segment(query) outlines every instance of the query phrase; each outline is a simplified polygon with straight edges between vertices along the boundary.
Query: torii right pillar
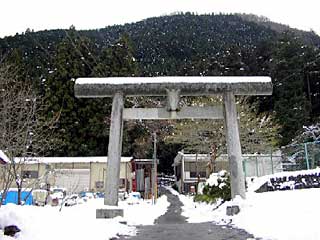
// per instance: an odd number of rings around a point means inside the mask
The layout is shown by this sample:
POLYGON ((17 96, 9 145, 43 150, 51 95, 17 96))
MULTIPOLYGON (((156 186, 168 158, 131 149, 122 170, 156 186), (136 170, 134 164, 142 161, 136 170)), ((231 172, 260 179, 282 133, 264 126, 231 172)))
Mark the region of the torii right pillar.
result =
POLYGON ((235 99, 233 92, 225 92, 223 96, 224 104, 225 134, 226 132, 227 149, 231 179, 231 197, 233 198, 238 195, 245 199, 245 180, 243 170, 241 147, 240 140, 236 106, 235 99))

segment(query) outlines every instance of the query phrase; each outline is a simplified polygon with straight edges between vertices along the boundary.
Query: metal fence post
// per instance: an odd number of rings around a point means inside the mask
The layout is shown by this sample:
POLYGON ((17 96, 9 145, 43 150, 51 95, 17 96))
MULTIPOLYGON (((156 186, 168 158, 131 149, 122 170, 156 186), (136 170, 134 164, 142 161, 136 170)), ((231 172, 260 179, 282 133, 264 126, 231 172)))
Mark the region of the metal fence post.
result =
POLYGON ((245 180, 247 176, 246 165, 246 160, 244 157, 243 162, 243 168, 244 174, 245 180))
POLYGON ((271 166, 271 171, 273 175, 274 173, 274 168, 272 154, 272 148, 270 153, 271 155, 270 154, 271 166))
POLYGON ((308 154, 307 143, 304 143, 304 147, 306 162, 307 168, 309 171, 310 167, 309 163, 308 154))
POLYGON ((259 177, 259 173, 258 164, 258 156, 255 156, 256 170, 256 176, 259 177))

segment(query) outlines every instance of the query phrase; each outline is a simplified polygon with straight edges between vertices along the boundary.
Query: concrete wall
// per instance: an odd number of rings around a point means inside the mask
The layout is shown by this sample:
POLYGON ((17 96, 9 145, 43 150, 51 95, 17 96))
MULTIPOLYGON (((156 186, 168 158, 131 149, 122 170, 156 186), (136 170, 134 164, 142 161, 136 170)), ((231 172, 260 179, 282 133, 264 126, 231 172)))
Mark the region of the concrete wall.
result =
MULTIPOLYGON (((104 191, 105 182, 106 178, 106 163, 91 163, 90 168, 90 189, 92 189, 95 191, 104 191), (95 184, 98 182, 103 182, 103 184, 99 186, 99 185, 95 184)), ((132 184, 131 171, 131 167, 130 162, 121 162, 120 169, 120 179, 122 183, 126 178, 128 183, 124 183, 122 187, 126 187, 128 191, 131 191, 132 184)))

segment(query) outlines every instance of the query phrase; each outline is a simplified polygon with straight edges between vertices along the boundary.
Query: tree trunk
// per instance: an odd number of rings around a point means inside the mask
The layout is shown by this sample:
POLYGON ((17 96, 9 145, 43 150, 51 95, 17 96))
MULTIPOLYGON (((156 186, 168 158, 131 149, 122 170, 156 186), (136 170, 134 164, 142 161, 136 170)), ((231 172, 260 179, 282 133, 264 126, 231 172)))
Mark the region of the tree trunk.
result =
POLYGON ((21 205, 21 193, 22 191, 21 186, 18 186, 18 194, 17 205, 21 205))

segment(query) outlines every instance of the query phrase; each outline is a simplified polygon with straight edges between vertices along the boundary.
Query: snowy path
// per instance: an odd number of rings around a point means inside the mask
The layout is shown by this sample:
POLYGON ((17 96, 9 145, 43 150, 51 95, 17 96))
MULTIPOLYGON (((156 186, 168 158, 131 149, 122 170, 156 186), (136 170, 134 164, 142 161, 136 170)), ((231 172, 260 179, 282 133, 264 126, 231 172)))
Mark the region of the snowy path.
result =
POLYGON ((244 240, 249 239, 254 237, 242 230, 229 228, 230 227, 216 225, 212 223, 208 222, 204 223, 187 223, 185 217, 181 216, 181 208, 182 204, 179 199, 178 196, 174 195, 168 191, 164 191, 170 203, 170 205, 166 214, 160 217, 155 221, 155 225, 146 226, 142 226, 138 227, 138 235, 128 238, 120 237, 121 240, 125 239, 138 240, 151 240, 149 239, 158 240, 192 240, 196 239, 207 240, 223 240, 227 239, 234 240, 244 240))
POLYGON ((158 224, 179 224, 186 223, 186 217, 182 216, 181 215, 182 210, 181 208, 183 205, 181 201, 179 200, 178 196, 174 195, 167 190, 163 190, 163 195, 164 193, 167 197, 167 199, 170 204, 168 208, 166 213, 155 220, 155 223, 158 224))

